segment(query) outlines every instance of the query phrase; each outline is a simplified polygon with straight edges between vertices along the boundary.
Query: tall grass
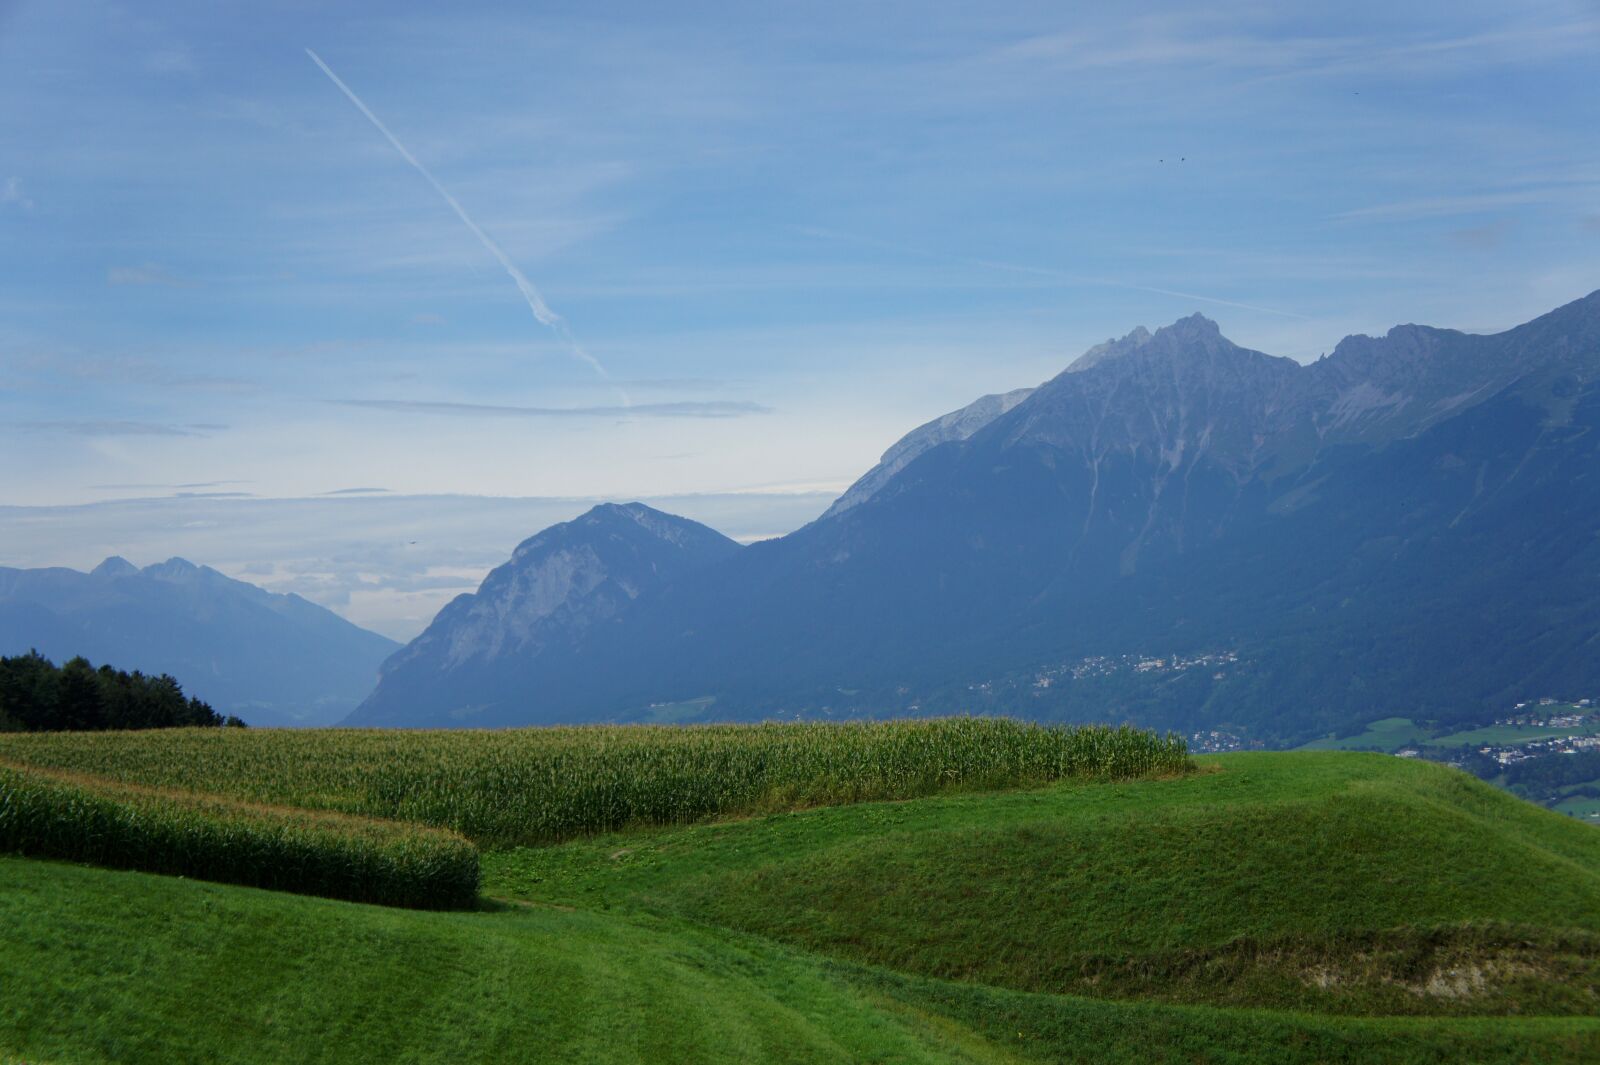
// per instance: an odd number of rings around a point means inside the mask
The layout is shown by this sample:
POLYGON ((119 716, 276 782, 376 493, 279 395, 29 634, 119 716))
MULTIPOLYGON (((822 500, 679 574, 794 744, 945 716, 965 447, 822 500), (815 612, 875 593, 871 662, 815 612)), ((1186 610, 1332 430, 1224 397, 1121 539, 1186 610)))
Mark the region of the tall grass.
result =
POLYGON ((497 731, 378 731, 176 730, 116 735, 0 735, 0 758, 109 776, 124 782, 217 793, 251 801, 333 810, 450 828, 487 846, 546 843, 639 824, 675 824, 715 817, 858 801, 913 798, 950 790, 976 790, 1032 785, 1070 778, 1120 779, 1185 770, 1190 763, 1183 739, 1126 728, 1044 726, 994 718, 948 718, 874 723, 675 727, 625 726, 497 731))
POLYGON ((477 849, 453 832, 334 813, 269 807, 210 796, 114 783, 91 777, 0 763, 0 851, 278 889, 350 900, 420 908, 471 906, 476 897, 479 875, 477 849))

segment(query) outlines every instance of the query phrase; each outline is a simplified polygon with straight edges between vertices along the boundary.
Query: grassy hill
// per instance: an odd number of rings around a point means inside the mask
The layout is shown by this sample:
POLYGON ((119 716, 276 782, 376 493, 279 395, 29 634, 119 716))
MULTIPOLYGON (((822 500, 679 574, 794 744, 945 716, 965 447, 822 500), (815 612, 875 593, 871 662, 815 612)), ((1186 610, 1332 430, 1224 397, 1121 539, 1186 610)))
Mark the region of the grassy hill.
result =
POLYGON ((1044 790, 827 809, 783 817, 487 855, 487 891, 573 905, 600 905, 681 914, 834 956, 932 976, 966 979, 1025 990, 1345 1012, 1416 1013, 1589 1013, 1600 1005, 1600 834, 1440 766, 1372 755, 1248 754, 1205 760, 1203 773, 1169 781, 1063 786, 1044 790))
POLYGON ((486 851, 483 908, 453 913, 411 911, 17 858, 0 858, 0 1048, 28 1062, 837 1061, 923 1062, 1590 1061, 1600 1056, 1600 833, 1441 767, 1376 756, 1296 753, 1213 757, 1185 776, 1115 782, 1071 780, 1040 787, 826 807, 686 826, 644 827, 548 846, 486 851))
POLYGON ((0 858, 0 922, 6 941, 0 953, 0 1038, 29 1061, 206 1062, 416 1062, 862 1060, 874 1055, 925 1061, 960 1061, 922 1045, 917 1033, 811 963, 771 947, 735 946, 693 929, 546 908, 508 907, 491 912, 446 914, 388 909, 129 873, 0 858))

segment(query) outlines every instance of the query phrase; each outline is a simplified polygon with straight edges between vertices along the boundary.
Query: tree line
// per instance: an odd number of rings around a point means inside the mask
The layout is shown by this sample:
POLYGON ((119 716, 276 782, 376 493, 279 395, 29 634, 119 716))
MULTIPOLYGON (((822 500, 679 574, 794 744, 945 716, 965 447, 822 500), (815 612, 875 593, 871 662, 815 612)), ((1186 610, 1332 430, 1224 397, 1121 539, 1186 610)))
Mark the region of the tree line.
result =
POLYGON ((232 715, 224 717, 202 700, 185 696, 178 682, 170 675, 148 676, 138 671, 129 673, 104 664, 98 668, 79 655, 59 667, 35 650, 25 655, 0 658, 0 731, 90 731, 149 728, 244 726, 244 722, 232 715))

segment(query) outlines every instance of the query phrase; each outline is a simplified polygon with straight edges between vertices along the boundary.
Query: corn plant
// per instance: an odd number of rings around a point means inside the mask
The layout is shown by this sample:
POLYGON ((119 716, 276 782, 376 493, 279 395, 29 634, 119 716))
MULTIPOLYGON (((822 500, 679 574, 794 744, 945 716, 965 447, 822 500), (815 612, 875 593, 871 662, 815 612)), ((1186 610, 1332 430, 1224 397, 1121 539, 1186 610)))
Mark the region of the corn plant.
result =
POLYGON ((87 776, 0 763, 0 850, 32 856, 74 860, 107 867, 171 874, 358 901, 422 908, 466 907, 475 901, 479 877, 478 850, 458 835, 442 830, 335 813, 267 806, 211 796, 115 783, 87 776))
POLYGON ((679 824, 710 818, 851 802, 913 798, 941 793, 1039 785, 1066 779, 1119 779, 1182 772, 1190 765, 1184 740, 1129 728, 1048 726, 1001 718, 950 718, 880 722, 691 726, 611 726, 493 731, 289 730, 170 730, 128 733, 0 735, 0 759, 98 775, 131 784, 227 795, 236 799, 426 824, 453 830, 485 846, 540 844, 636 825, 679 824))

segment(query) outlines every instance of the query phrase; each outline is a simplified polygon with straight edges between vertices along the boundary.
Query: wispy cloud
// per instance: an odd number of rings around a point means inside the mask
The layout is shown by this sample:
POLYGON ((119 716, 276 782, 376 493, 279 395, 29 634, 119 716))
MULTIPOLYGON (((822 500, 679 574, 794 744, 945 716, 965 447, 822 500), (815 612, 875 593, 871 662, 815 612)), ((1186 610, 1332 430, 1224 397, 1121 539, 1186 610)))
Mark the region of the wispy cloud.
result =
POLYGON ((14 428, 24 431, 54 433, 94 437, 133 436, 190 437, 205 436, 228 429, 227 425, 212 423, 161 423, 124 420, 104 419, 100 420, 45 420, 16 423, 14 428))
POLYGON ((1592 199, 1595 185, 1571 184, 1562 183, 1514 190, 1465 195, 1432 196, 1374 205, 1343 212, 1333 217, 1340 221, 1404 221, 1435 217, 1459 216, 1532 205, 1558 203, 1585 197, 1592 199))
MULTIPOLYGON (((708 391, 724 390, 739 382, 707 377, 661 377, 657 378, 629 378, 619 379, 614 383, 630 390, 649 391, 681 391, 685 390, 708 391)), ((586 386, 580 383, 574 383, 569 387, 580 387, 599 388, 606 387, 602 382, 594 382, 586 386)))
POLYGON ((192 280, 176 276, 157 264, 148 262, 138 266, 117 266, 109 269, 107 275, 107 284, 115 286, 160 286, 180 288, 196 287, 198 283, 192 280))
POLYGON ((391 490, 378 487, 348 487, 320 493, 325 496, 362 496, 384 494, 390 494, 391 490))
POLYGON ((1516 227, 1516 223, 1512 219, 1502 218, 1484 225, 1464 227, 1447 233, 1446 238, 1454 245, 1473 251, 1487 252, 1496 251, 1503 247, 1509 237, 1516 227))
POLYGON ((369 399, 342 399, 329 401, 340 405, 393 412, 467 417, 514 418, 656 417, 661 418, 730 418, 771 413, 771 408, 748 401, 688 401, 600 406, 560 407, 543 407, 446 402, 369 399))
POLYGON ((178 490, 198 490, 223 488, 230 485, 246 484, 252 482, 241 480, 221 480, 216 481, 177 483, 132 483, 98 484, 87 486, 95 490, 151 490, 155 489, 178 490))
POLYGON ((729 496, 794 496, 837 495, 845 491, 855 481, 853 476, 838 476, 827 479, 759 484, 730 488, 711 494, 729 496))
POLYGON ((1239 32, 1237 14, 1230 11, 1226 27, 1219 26, 1214 15, 1196 13, 1119 21, 1107 28, 1030 35, 985 53, 990 60, 1047 64, 1060 68, 1107 71, 1122 68, 1146 72, 1155 67, 1198 67, 1306 77, 1373 69, 1404 72, 1413 77, 1420 69, 1456 67, 1479 70, 1488 65, 1517 65, 1588 53, 1600 31, 1600 19, 1589 14, 1466 33, 1421 35, 1405 38, 1360 34, 1286 36, 1269 32, 1239 32))
POLYGON ((874 238, 817 227, 794 227, 799 233, 817 238, 855 243, 913 256, 996 271, 1054 279, 1068 284, 1101 287, 1149 293, 1301 320, 1310 320, 1309 316, 1291 311, 1217 297, 1129 282, 1107 277, 1083 275, 1061 270, 989 259, 952 255, 878 240, 874 238))
POLYGON ((623 382, 627 387, 645 390, 703 389, 721 389, 732 383, 724 380, 701 377, 682 377, 680 378, 635 378, 627 379, 623 382))
POLYGON ((165 389, 187 389, 221 392, 250 392, 261 389, 260 383, 242 378, 194 372, 145 359, 123 356, 100 356, 80 357, 69 354, 55 354, 33 357, 27 364, 35 370, 76 381, 142 385, 165 389))
POLYGON ((10 176, 0 185, 0 206, 12 206, 25 211, 31 211, 35 206, 34 200, 24 194, 19 177, 10 176))
POLYGON ((172 46, 151 53, 144 58, 144 69, 152 73, 161 74, 185 74, 194 73, 196 69, 192 56, 188 49, 181 46, 172 46))

